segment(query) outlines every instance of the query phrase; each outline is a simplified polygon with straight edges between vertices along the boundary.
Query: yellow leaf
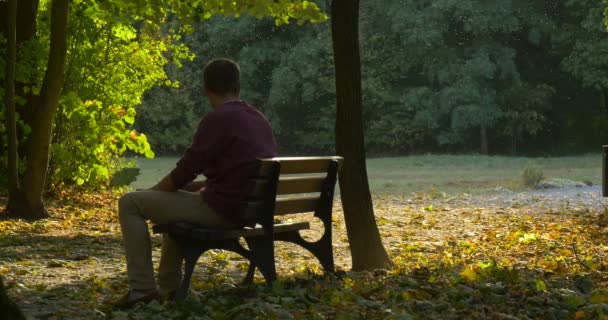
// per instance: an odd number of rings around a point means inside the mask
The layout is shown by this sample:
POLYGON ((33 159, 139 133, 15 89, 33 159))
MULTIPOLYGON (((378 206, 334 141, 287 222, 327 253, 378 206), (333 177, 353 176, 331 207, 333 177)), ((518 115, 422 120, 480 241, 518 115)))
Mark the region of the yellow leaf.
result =
POLYGON ((460 273, 460 275, 470 281, 476 281, 479 279, 479 275, 474 271, 471 269, 466 269, 460 273))

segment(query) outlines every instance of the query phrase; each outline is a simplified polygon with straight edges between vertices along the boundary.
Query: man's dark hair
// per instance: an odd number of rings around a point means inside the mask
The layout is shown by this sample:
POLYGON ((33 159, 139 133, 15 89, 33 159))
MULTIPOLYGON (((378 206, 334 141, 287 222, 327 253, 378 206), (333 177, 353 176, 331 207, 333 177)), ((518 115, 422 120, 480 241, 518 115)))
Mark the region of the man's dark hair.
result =
POLYGON ((207 63, 204 70, 204 82, 207 89, 213 93, 220 96, 225 96, 229 94, 240 94, 240 69, 237 63, 229 59, 221 58, 219 59, 214 59, 207 63))

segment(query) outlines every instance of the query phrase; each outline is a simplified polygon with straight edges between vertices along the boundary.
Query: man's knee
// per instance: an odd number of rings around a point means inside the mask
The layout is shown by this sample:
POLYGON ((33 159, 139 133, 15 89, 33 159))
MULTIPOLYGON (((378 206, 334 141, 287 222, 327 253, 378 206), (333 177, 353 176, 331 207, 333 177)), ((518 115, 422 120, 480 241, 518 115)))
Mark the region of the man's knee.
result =
POLYGON ((136 208, 134 199, 133 198, 133 192, 129 192, 121 196, 118 201, 119 216, 122 216, 127 213, 136 208))

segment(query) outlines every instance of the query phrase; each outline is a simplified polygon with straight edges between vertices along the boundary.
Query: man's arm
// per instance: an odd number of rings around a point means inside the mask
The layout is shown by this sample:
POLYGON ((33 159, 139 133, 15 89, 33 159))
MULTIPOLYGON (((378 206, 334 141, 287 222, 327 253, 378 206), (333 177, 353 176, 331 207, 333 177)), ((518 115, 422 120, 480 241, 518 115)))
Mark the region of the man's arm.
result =
MULTIPOLYGON (((170 192, 174 192, 178 190, 173 183, 169 175, 165 177, 155 185, 147 190, 152 190, 170 192)), ((185 186, 179 189, 191 192, 197 192, 205 186, 206 186, 206 180, 201 180, 195 181, 189 183, 185 186)))
POLYGON ((206 180, 198 180, 200 181, 194 181, 181 188, 183 190, 191 192, 197 192, 201 189, 206 186, 206 180))
POLYGON ((170 174, 166 176, 154 186, 149 189, 152 190, 163 191, 168 192, 174 192, 178 190, 176 186, 174 184, 170 175, 170 174))
POLYGON ((173 192, 180 189, 188 191, 197 191, 205 185, 205 182, 199 181, 192 181, 201 173, 215 155, 221 153, 221 149, 226 145, 226 137, 224 125, 225 121, 221 117, 218 121, 212 112, 203 118, 199 124, 191 145, 185 152, 177 163, 175 168, 157 184, 150 189, 153 190, 173 192))

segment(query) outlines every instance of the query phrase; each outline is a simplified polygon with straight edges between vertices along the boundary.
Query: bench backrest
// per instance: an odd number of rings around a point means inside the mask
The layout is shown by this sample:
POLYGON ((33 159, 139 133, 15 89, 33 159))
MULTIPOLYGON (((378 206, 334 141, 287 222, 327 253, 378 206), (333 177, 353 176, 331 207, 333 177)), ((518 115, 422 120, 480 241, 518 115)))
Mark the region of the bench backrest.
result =
POLYGON ((257 165, 257 174, 250 179, 248 196, 244 204, 245 215, 254 215, 258 223, 265 227, 272 224, 275 216, 297 213, 310 212, 315 212, 315 216, 322 218, 331 215, 335 185, 339 168, 342 161, 342 157, 281 157, 277 158, 261 159, 257 165))

